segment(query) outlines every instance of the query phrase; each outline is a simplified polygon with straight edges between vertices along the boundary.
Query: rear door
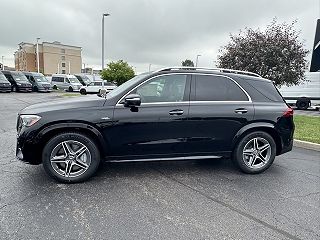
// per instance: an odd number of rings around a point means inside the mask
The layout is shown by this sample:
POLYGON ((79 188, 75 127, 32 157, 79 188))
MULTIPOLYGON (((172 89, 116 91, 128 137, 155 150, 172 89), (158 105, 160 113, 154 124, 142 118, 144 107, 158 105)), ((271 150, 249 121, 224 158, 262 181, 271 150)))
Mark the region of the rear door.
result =
POLYGON ((232 79, 226 76, 209 74, 198 74, 192 76, 191 98, 190 105, 188 125, 188 131, 189 135, 186 142, 188 154, 193 155, 207 155, 211 154, 216 155, 222 154, 231 151, 231 143, 236 133, 245 125, 253 119, 254 111, 252 102, 250 96, 232 79))

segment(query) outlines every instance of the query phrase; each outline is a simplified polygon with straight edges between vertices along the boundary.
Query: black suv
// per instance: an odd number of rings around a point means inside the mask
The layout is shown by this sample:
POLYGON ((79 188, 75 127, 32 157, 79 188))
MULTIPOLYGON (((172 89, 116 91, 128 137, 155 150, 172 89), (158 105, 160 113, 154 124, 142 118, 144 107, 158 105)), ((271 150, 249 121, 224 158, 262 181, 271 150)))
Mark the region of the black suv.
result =
POLYGON ((242 171, 248 173, 260 173, 269 168, 276 156, 292 150, 294 128, 293 119, 293 111, 285 102, 271 81, 264 79, 253 73, 221 69, 167 68, 155 72, 139 75, 128 81, 109 93, 105 97, 91 96, 68 100, 32 105, 19 112, 17 123, 18 138, 16 152, 18 159, 33 164, 43 163, 44 168, 49 175, 62 182, 79 182, 87 179, 96 172, 101 159, 112 162, 198 159, 231 158, 242 171))

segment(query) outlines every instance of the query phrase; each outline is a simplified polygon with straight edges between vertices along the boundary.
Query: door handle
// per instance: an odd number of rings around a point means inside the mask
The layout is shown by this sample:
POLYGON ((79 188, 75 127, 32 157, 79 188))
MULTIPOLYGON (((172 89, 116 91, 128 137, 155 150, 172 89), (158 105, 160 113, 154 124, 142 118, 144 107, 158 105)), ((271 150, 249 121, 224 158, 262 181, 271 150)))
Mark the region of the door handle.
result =
POLYGON ((177 109, 169 111, 169 114, 172 115, 181 115, 185 112, 184 111, 180 109, 177 109))
POLYGON ((235 110, 235 113, 241 114, 249 112, 248 111, 248 110, 244 108, 239 108, 235 110))

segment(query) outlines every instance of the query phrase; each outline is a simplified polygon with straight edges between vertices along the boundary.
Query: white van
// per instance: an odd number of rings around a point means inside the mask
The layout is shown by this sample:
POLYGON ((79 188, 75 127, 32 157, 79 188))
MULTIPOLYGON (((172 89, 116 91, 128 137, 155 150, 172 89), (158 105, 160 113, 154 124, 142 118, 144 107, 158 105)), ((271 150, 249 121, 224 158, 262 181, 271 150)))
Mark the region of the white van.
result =
POLYGON ((60 74, 54 74, 52 75, 51 84, 53 89, 62 89, 70 92, 75 91, 79 91, 82 85, 79 81, 74 75, 60 74))

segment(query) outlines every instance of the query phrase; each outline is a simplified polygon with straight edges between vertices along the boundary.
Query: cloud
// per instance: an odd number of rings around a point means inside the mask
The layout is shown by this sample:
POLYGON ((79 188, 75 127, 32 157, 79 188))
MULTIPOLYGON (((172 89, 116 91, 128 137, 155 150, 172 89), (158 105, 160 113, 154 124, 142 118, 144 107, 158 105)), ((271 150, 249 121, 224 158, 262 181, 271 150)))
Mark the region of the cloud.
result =
POLYGON ((194 60, 197 54, 201 54, 199 61, 199 66, 212 66, 217 54, 218 49, 228 41, 230 33, 235 33, 247 26, 255 28, 264 28, 276 16, 281 21, 291 21, 298 18, 298 26, 301 31, 301 37, 306 40, 306 48, 312 48, 316 20, 318 13, 316 6, 320 3, 316 0, 289 0, 273 1, 271 5, 269 0, 245 0, 241 1, 211 0, 174 0, 163 0, 159 1, 147 0, 97 0, 93 1, 75 0, 57 0, 53 1, 45 0, 14 0, 16 1, 1 1, 0 20, 2 24, 0 42, 0 55, 5 55, 7 60, 13 65, 13 52, 19 42, 35 42, 36 37, 41 37, 41 41, 59 41, 65 44, 81 46, 83 50, 83 61, 86 65, 99 67, 101 60, 101 23, 102 13, 106 12, 112 14, 105 21, 105 55, 108 61, 113 60, 124 59, 141 71, 147 70, 150 62, 154 67, 161 66, 180 65, 181 61, 187 58, 194 60))

